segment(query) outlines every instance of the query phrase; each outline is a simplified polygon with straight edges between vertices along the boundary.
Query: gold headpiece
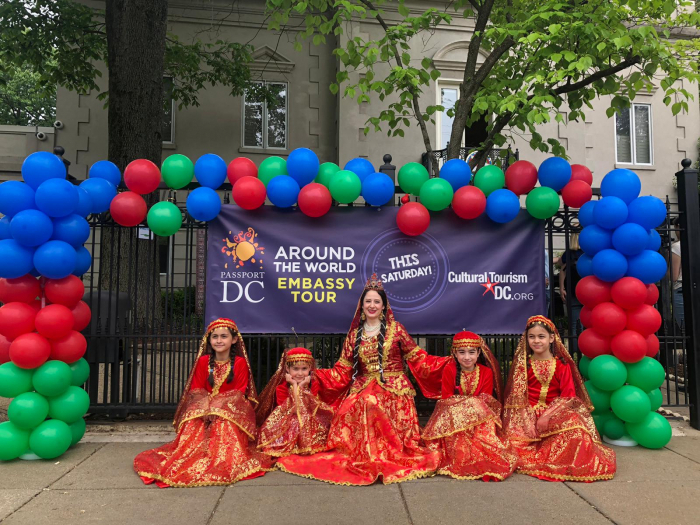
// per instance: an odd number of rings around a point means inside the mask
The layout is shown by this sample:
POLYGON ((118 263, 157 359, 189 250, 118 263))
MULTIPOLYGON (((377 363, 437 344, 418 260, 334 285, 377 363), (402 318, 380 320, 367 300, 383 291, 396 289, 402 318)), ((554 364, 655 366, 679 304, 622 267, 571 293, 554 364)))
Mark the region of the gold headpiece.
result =
POLYGON ((304 348, 293 348, 287 351, 286 363, 289 364, 301 362, 315 363, 312 353, 308 349, 304 348))
POLYGON ((206 333, 208 335, 215 330, 219 328, 224 328, 224 327, 232 329, 236 333, 238 333, 238 329, 236 324, 233 320, 225 318, 220 318, 213 321, 209 324, 207 328, 206 333))
POLYGON ((458 349, 467 348, 481 348, 482 343, 482 339, 476 334, 472 332, 468 331, 462 331, 455 335, 453 339, 452 345, 452 349, 453 353, 458 349))
POLYGON ((382 282, 378 278, 377 274, 373 273, 367 281, 365 286, 365 290, 369 290, 382 291, 384 290, 382 282))
POLYGON ((537 315, 529 318, 527 322, 527 329, 531 328, 534 324, 542 324, 550 328, 550 331, 555 332, 556 328, 553 322, 549 319, 541 315, 537 315))

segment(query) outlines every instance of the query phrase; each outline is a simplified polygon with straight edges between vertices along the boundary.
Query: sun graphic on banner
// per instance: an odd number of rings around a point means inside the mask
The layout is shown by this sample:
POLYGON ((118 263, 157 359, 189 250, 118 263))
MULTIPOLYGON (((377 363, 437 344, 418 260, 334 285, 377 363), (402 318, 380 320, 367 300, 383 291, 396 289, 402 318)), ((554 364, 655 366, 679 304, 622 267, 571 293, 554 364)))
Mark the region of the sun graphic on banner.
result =
MULTIPOLYGON (((263 260, 258 256, 256 260, 256 254, 264 255, 265 248, 259 245, 256 239, 258 235, 251 226, 245 232, 241 231, 237 234, 233 235, 233 242, 226 238, 222 240, 226 243, 221 250, 226 255, 232 257, 235 268, 240 268, 244 266, 246 262, 253 264, 259 264, 261 270, 263 267, 263 260)), ((225 263, 225 268, 228 268, 229 263, 225 263)), ((233 234, 230 230, 228 234, 233 234)))

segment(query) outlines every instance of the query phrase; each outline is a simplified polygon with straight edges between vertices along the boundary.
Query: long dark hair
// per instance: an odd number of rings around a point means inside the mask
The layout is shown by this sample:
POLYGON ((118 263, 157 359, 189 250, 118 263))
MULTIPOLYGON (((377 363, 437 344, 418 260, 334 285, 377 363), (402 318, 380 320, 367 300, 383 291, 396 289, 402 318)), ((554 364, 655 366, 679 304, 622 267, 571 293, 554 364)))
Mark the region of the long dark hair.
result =
MULTIPOLYGON (((366 294, 370 291, 374 291, 378 293, 381 298, 383 303, 382 312, 380 323, 380 330, 377 339, 377 343, 378 361, 380 373, 380 381, 384 382, 383 369, 383 348, 385 340, 387 313, 387 307, 388 303, 386 293, 382 290, 377 290, 365 289, 360 299, 360 310, 362 311, 364 301, 366 294)), ((359 352, 361 344, 361 338, 363 331, 362 324, 359 325, 356 332, 355 344, 353 352, 353 372, 352 379, 354 380, 359 371, 359 352)))
MULTIPOLYGON (((209 364, 208 368, 209 370, 208 381, 211 387, 213 388, 215 384, 214 374, 215 360, 215 353, 211 345, 210 340, 213 330, 207 337, 207 342, 206 351, 209 355, 209 364)), ((235 341, 232 345, 230 351, 230 359, 229 363, 230 367, 228 376, 225 383, 232 383, 234 376, 234 362, 237 351, 236 346, 239 341, 235 341)), ((231 334, 232 338, 238 337, 238 334, 234 332, 231 328, 227 327, 226 328, 231 334)))

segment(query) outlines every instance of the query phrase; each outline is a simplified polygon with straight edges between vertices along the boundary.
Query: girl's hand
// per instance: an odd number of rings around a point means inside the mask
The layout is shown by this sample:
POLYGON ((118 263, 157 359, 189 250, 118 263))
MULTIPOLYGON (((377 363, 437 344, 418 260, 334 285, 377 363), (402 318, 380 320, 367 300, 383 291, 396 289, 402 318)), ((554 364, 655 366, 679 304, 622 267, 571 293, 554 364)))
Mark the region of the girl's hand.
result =
POLYGON ((291 385, 295 385, 296 383, 297 382, 293 380, 291 375, 288 373, 286 373, 285 376, 286 381, 291 385))
POLYGON ((537 431, 541 433, 546 431, 548 429, 549 425, 549 416, 545 415, 542 415, 537 421, 536 425, 537 431))
POLYGON ((311 375, 309 375, 303 380, 299 383, 300 388, 301 387, 305 387, 309 385, 311 380, 311 375))

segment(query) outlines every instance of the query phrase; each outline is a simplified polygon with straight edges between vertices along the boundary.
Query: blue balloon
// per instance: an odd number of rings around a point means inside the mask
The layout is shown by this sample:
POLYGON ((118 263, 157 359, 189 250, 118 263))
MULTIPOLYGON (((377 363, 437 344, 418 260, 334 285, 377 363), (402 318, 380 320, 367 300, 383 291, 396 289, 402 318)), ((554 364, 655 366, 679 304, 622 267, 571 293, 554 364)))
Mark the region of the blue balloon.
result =
POLYGON ((354 158, 346 163, 344 170, 350 171, 356 174, 362 182, 368 176, 372 174, 376 171, 371 162, 366 159, 362 158, 354 158))
POLYGON ((638 197, 641 190, 641 182, 636 173, 628 169, 614 169, 607 174, 603 179, 601 183, 601 195, 604 197, 611 196, 618 197, 628 204, 638 197))
POLYGON ((34 190, 26 184, 22 182, 13 180, 0 184, 0 213, 5 215, 11 217, 24 210, 36 208, 34 200, 35 196, 34 190))
POLYGON ((195 220, 207 222, 212 220, 217 217, 221 209, 221 199, 214 189, 207 187, 201 187, 193 190, 186 199, 186 206, 189 213, 195 220))
POLYGON ((619 197, 605 197, 597 202, 593 212, 593 216, 596 224, 601 227, 612 230, 620 226, 626 222, 628 217, 628 212, 627 205, 619 197))
POLYGON ((49 179, 40 185, 36 191, 35 200, 37 208, 51 217, 63 217, 74 213, 78 206, 79 202, 79 198, 76 187, 67 180, 59 179, 49 179))
POLYGON ((592 257, 584 254, 578 258, 576 265, 577 272, 581 278, 588 276, 593 275, 593 266, 592 257))
POLYGON ((662 241, 659 233, 654 229, 649 230, 649 235, 648 242, 646 248, 648 250, 655 251, 659 251, 661 247, 662 241))
POLYGON ((601 280, 607 282, 614 282, 624 277, 628 269, 628 263, 626 258, 618 251, 611 249, 607 249, 599 252, 593 257, 592 266, 593 274, 601 280))
POLYGON ((53 233, 54 228, 51 219, 45 214, 38 210, 26 210, 17 214, 11 221, 11 236, 20 244, 27 247, 35 247, 44 243, 50 239, 53 233))
POLYGON ((194 166, 194 170, 195 176, 200 185, 214 190, 219 188, 225 182, 227 175, 227 166, 225 161, 220 156, 209 153, 200 157, 196 162, 194 166))
POLYGON ((66 179, 66 169, 62 160, 57 156, 52 153, 46 152, 35 152, 28 156, 24 161, 21 168, 22 175, 25 181, 32 189, 36 190, 44 181, 55 178, 62 179, 66 179))
POLYGON ((549 187, 558 192, 570 181, 572 173, 571 165, 565 159, 558 157, 551 157, 542 162, 538 170, 538 178, 541 186, 549 187))
POLYGON ((7 216, 0 219, 0 240, 8 239, 11 238, 10 222, 11 218, 7 216))
POLYGON ((579 222, 582 227, 590 226, 596 224, 593 215, 594 209, 596 205, 597 201, 592 200, 585 203, 579 210, 578 216, 579 222))
POLYGON ((75 248, 82 246, 88 240, 90 233, 90 227, 88 222, 82 217, 76 214, 72 214, 66 217, 54 219, 52 239, 66 242, 75 248))
POLYGON ((455 192, 460 188, 469 184, 472 177, 472 173, 467 162, 461 159, 456 158, 448 161, 444 164, 440 170, 439 177, 449 182, 455 192))
POLYGON ((614 231, 612 238, 612 242, 615 249, 627 256, 632 256, 641 253, 646 247, 649 241, 649 234, 647 230, 638 224, 632 223, 625 223, 614 231))
POLYGON ((33 261, 34 249, 23 246, 13 239, 0 240, 0 278, 16 278, 24 276, 32 270, 33 266, 33 261))
POLYGON ((609 231, 596 225, 584 227, 579 236, 579 241, 580 247, 585 253, 591 257, 602 250, 612 248, 612 236, 609 231))
POLYGON ((101 160, 92 165, 89 171, 89 178, 101 178, 107 180, 117 188, 121 182, 121 173, 118 167, 113 163, 107 160, 101 160))
POLYGON ((634 277, 640 280, 645 284, 650 284, 658 282, 665 276, 667 269, 667 264, 663 256, 659 252, 648 250, 644 250, 638 255, 628 258, 628 265, 627 276, 634 277))
POLYGON ((487 198, 486 209, 486 213, 494 222, 501 223, 506 223, 512 221, 517 216, 520 211, 520 202, 518 196, 508 189, 499 189, 492 192, 487 198))
POLYGON ((81 277, 89 270, 92 263, 92 257, 90 253, 87 248, 83 247, 79 247, 76 251, 76 261, 75 268, 71 274, 81 277))
POLYGON ((293 206, 297 201, 300 190, 299 185, 295 179, 288 175, 277 175, 270 180, 267 186, 267 196, 274 205, 281 208, 287 208, 293 206))
POLYGON ((629 212, 628 221, 639 224, 647 229, 653 229, 659 227, 665 221, 667 212, 665 204, 659 198, 652 196, 642 196, 632 201, 629 205, 629 212))
POLYGON ((86 217, 92 213, 93 203, 92 199, 86 190, 79 186, 76 189, 79 198, 77 207, 75 211, 76 214, 82 217, 86 217))
MULTIPOLYGON (((42 276, 53 279, 60 279, 72 274, 76 267, 76 262, 77 258, 76 251, 71 245, 63 241, 55 240, 51 240, 39 247, 34 254, 34 266, 42 276)), ((103 179, 92 179, 95 180, 105 180, 103 179)))
POLYGON ((394 197, 395 189, 394 181, 386 173, 374 173, 365 177, 362 183, 362 195, 365 201, 371 205, 376 206, 382 206, 388 203, 394 197))
POLYGON ((297 148, 289 154, 286 165, 288 174, 297 182, 300 188, 310 183, 314 180, 318 173, 320 165, 317 155, 311 150, 307 148, 297 148))
POLYGON ((118 194, 115 186, 106 180, 97 178, 99 179, 88 179, 82 182, 80 185, 88 194, 92 201, 91 213, 101 213, 109 210, 110 204, 113 198, 118 194))

